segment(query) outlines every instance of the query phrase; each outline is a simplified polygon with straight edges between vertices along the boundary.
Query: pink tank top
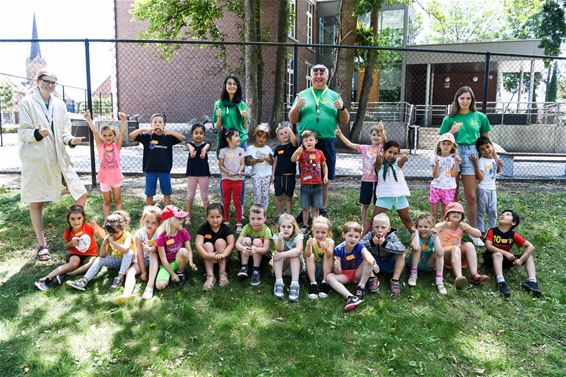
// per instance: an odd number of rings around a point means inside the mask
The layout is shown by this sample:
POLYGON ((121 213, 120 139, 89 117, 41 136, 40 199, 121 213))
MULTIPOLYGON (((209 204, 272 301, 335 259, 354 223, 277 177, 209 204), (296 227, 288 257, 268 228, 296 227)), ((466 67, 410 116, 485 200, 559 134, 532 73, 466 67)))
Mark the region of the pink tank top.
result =
POLYGON ((109 144, 101 143, 98 145, 99 167, 99 172, 97 177, 100 182, 109 185, 121 183, 123 177, 120 164, 120 152, 121 146, 116 142, 109 144))

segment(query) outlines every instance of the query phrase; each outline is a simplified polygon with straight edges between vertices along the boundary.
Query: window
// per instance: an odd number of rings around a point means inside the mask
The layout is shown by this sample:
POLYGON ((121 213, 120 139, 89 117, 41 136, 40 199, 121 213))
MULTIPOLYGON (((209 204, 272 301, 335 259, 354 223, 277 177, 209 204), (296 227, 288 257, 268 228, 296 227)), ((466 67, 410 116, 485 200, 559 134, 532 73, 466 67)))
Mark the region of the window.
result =
POLYGON ((306 27, 307 27, 306 34, 306 43, 308 44, 312 44, 313 42, 313 22, 314 10, 314 6, 311 2, 307 2, 307 9, 306 14, 307 18, 306 27))
POLYGON ((294 39, 296 39, 296 8, 296 0, 289 0, 289 25, 288 36, 294 39))
POLYGON ((305 65, 306 69, 306 83, 305 88, 308 88, 312 86, 311 78, 310 73, 311 75, 311 70, 312 66, 310 63, 306 63, 305 65))

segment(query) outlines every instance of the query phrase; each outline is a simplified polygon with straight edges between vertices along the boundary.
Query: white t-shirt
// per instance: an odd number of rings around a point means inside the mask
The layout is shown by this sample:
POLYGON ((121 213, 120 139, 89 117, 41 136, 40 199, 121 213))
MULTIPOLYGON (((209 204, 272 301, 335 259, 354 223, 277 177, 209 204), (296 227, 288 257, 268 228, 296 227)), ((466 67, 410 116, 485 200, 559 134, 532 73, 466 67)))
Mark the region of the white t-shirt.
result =
MULTIPOLYGON (((136 231, 135 236, 136 239, 139 239, 144 247, 150 247, 155 246, 155 242, 158 236, 158 234, 157 229, 154 233, 153 237, 149 240, 146 229, 142 227, 136 231)), ((144 251, 144 258, 148 258, 149 256, 149 252, 144 251)))
MULTIPOLYGON (((262 157, 267 157, 273 154, 272 148, 266 145, 262 147, 257 147, 254 145, 250 145, 252 146, 248 146, 246 156, 250 156, 255 159, 262 157)), ((272 167, 268 162, 263 162, 251 166, 251 172, 254 176, 259 177, 272 176, 272 167)))
POLYGON ((434 155, 431 160, 431 166, 434 167, 436 158, 440 159, 439 160, 439 176, 433 179, 431 183, 431 187, 441 189, 454 189, 457 187, 456 182, 456 177, 452 177, 452 171, 454 167, 455 161, 454 155, 450 155, 445 157, 434 155))
POLYGON ((480 157, 478 164, 480 169, 483 173, 483 180, 479 181, 478 188, 486 190, 496 190, 496 178, 497 168, 495 160, 491 158, 480 157))

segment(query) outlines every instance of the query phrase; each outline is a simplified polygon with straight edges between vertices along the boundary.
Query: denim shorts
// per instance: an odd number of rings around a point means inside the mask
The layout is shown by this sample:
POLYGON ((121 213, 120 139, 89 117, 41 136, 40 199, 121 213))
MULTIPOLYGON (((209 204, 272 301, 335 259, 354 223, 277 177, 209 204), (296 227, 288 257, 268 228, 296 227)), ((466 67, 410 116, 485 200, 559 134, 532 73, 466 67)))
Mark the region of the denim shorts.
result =
POLYGON ((305 184, 301 186, 301 199, 300 197, 301 204, 301 208, 304 209, 315 208, 319 209, 323 208, 322 193, 322 184, 305 184))
POLYGON ((381 197, 376 200, 376 207, 388 209, 399 210, 410 207, 406 196, 400 196, 398 197, 381 197))
POLYGON ((160 187, 162 195, 171 195, 173 191, 172 190, 171 179, 170 172, 145 172, 145 196, 154 196, 156 193, 157 181, 159 178, 160 187))
POLYGON ((460 164, 460 175, 475 175, 475 171, 473 161, 469 158, 473 155, 479 158, 479 154, 474 144, 458 144, 458 154, 462 161, 460 164))
POLYGON ((332 181, 335 177, 336 153, 336 139, 319 139, 315 147, 315 148, 321 150, 325 156, 328 170, 328 179, 332 181))

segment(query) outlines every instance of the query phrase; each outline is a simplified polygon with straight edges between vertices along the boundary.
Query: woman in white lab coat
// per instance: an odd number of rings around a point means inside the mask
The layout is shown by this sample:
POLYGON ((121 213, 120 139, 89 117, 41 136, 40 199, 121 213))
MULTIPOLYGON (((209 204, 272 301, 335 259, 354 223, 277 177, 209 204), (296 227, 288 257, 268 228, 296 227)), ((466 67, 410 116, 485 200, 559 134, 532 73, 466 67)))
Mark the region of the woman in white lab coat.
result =
POLYGON ((62 189, 62 177, 66 183, 68 189, 76 203, 84 207, 86 201, 87 191, 74 169, 71 159, 67 152, 66 147, 74 147, 85 138, 75 137, 71 134, 71 126, 65 103, 53 94, 57 85, 57 75, 44 68, 38 72, 34 90, 20 101, 20 123, 18 131, 19 147, 19 153, 22 165, 21 172, 21 201, 30 205, 30 215, 32 224, 38 243, 38 259, 42 261, 50 260, 50 256, 45 240, 42 213, 45 202, 59 201, 62 189))

